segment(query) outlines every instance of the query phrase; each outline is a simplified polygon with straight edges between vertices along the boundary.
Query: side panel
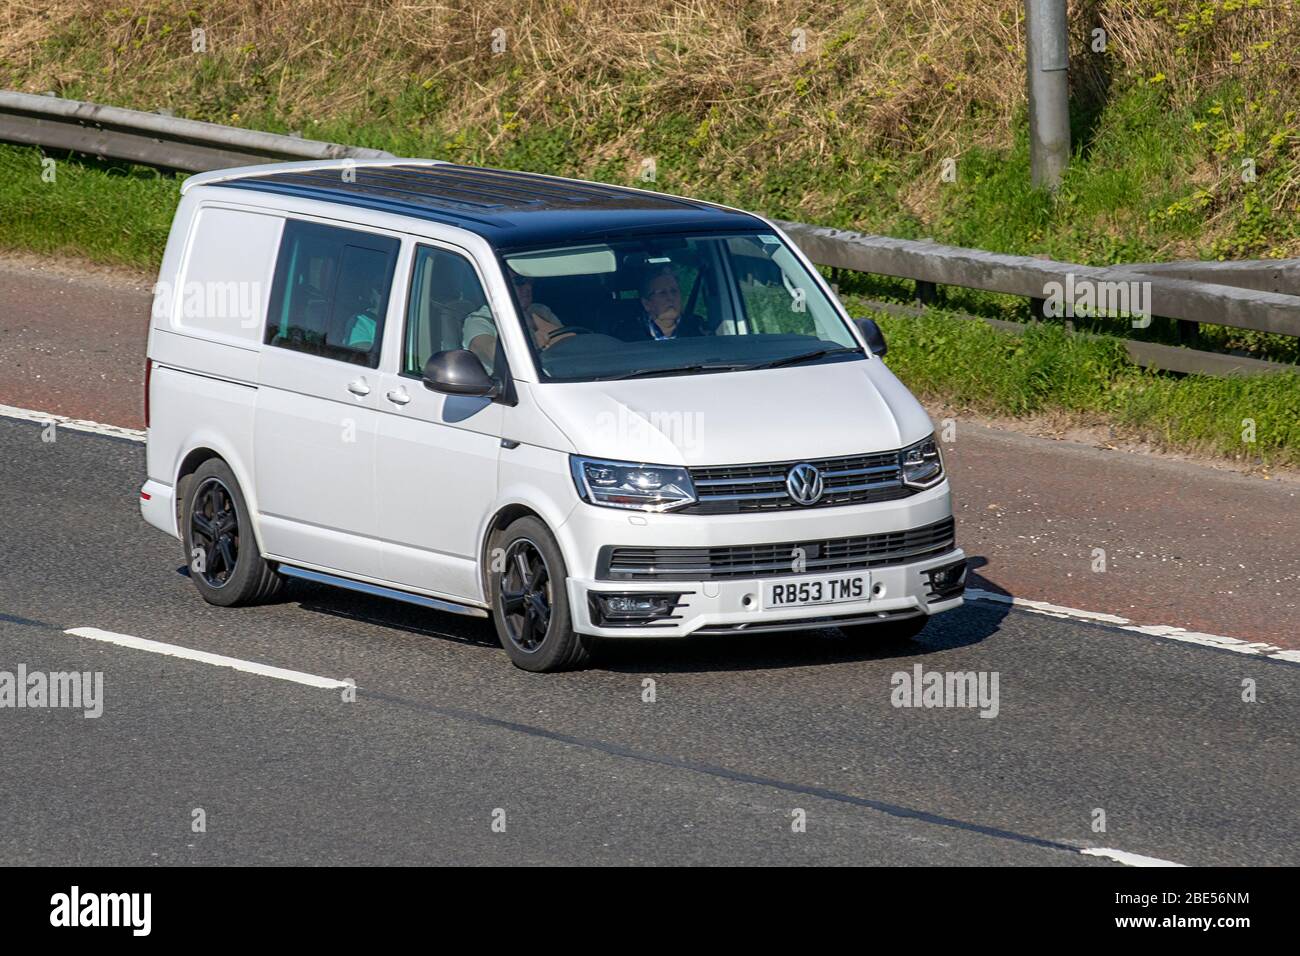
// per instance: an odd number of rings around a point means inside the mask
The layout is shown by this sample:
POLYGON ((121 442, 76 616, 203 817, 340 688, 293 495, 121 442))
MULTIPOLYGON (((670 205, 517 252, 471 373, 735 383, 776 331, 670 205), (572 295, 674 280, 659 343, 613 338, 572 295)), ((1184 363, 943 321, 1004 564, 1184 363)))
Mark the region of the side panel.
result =
POLYGON ((147 355, 153 365, 150 381, 150 419, 146 445, 147 499, 140 503, 147 522, 176 536, 175 487, 178 470, 185 457, 196 448, 213 448, 232 466, 253 509, 256 496, 253 480, 253 414, 261 328, 265 315, 267 288, 284 219, 272 213, 206 208, 192 197, 184 197, 177 211, 155 290, 147 355))
POLYGON ((375 371, 268 346, 263 355, 257 400, 254 448, 259 519, 266 553, 343 572, 382 578, 380 543, 374 537, 378 518, 374 490, 374 459, 379 381, 375 371), (354 395, 348 388, 353 385, 370 390, 366 395, 354 395))
POLYGON ((385 377, 384 391, 402 389, 410 401, 399 410, 379 415, 378 485, 381 535, 390 543, 385 553, 385 577, 397 583, 470 600, 483 600, 477 566, 480 528, 496 497, 501 406, 482 399, 442 395, 425 389, 420 382, 394 375, 385 377))
POLYGON ((159 505, 145 512, 150 523, 172 535, 179 535, 175 523, 175 480, 184 458, 196 448, 209 448, 218 453, 233 469, 252 511, 256 514, 257 502, 252 476, 253 446, 253 423, 256 389, 252 386, 196 374, 157 364, 152 374, 153 419, 148 438, 147 453, 151 490, 159 505), (165 507, 167 501, 173 502, 170 509, 165 507))
POLYGON ((385 539, 384 576, 398 584, 475 602, 483 599, 478 566, 481 529, 495 501, 503 406, 484 398, 445 395, 425 388, 418 372, 434 351, 461 346, 465 316, 485 303, 481 273, 461 248, 420 242, 401 275, 418 277, 402 300, 406 305, 401 321, 392 320, 382 370, 376 484, 381 538, 385 539))
POLYGON ((267 330, 259 367, 255 432, 256 484, 260 526, 266 553, 272 557, 367 578, 383 579, 383 542, 380 538, 375 479, 376 439, 382 396, 379 366, 384 331, 397 307, 391 286, 398 264, 406 258, 399 238, 351 226, 327 226, 295 220, 286 225, 269 301, 267 330))

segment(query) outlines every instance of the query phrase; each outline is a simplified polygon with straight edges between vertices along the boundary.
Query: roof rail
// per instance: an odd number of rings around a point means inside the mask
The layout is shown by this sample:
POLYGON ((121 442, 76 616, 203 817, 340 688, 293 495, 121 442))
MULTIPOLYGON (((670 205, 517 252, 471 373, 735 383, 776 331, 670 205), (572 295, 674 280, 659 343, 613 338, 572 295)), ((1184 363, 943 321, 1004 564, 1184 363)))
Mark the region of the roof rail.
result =
POLYGON ((355 159, 351 158, 311 160, 253 165, 202 172, 186 178, 181 187, 182 195, 195 187, 219 184, 230 181, 285 172, 305 172, 335 169, 356 169, 401 166, 428 166, 447 165, 448 161, 442 160, 387 157, 370 159, 355 159))

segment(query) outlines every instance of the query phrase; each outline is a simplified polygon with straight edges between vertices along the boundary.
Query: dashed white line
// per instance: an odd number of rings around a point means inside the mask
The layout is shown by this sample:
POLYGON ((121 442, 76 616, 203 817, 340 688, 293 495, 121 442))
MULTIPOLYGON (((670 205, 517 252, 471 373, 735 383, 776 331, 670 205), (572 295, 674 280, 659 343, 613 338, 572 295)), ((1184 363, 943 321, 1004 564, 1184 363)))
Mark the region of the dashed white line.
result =
POLYGON ((44 425, 54 423, 56 427, 116 437, 141 442, 145 441, 145 432, 141 430, 77 419, 41 411, 0 404, 0 416, 35 422, 44 425))
POLYGON ((93 640, 157 654, 184 659, 323 689, 337 689, 352 686, 348 682, 211 653, 175 645, 89 627, 68 628, 64 633, 93 640))
POLYGON ((1135 854, 1120 850, 1108 848, 1086 848, 1079 851, 1084 855, 1106 858, 1125 865, 1136 867, 1183 867, 1186 865, 1166 860, 1135 854))
POLYGON ((1289 650, 1264 642, 1252 642, 1230 637, 1197 632, 1166 625, 1137 625, 1128 619, 1112 614, 1089 611, 972 588, 967 588, 966 595, 967 599, 1010 605, 1030 612, 1055 617, 1108 625, 1132 632, 1227 650, 1238 653, 1300 663, 1300 650, 1289 650))

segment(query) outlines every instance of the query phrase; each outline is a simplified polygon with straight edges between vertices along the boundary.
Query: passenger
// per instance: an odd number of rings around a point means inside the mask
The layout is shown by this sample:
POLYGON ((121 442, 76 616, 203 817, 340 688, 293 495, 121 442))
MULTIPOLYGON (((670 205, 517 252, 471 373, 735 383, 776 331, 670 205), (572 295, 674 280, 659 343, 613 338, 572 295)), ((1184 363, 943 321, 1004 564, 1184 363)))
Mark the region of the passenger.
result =
MULTIPOLYGON (((533 279, 507 269, 507 274, 515 289, 518 303, 527 320, 536 346, 543 350, 573 334, 567 332, 555 338, 554 333, 564 325, 547 306, 533 301, 533 279)), ((490 309, 486 304, 467 316, 463 328, 463 346, 479 357, 487 370, 491 373, 496 349, 497 328, 490 309)))
POLYGON ((364 352, 372 350, 379 317, 379 308, 384 295, 378 286, 372 286, 365 298, 364 304, 358 301, 359 308, 350 319, 344 345, 349 348, 364 352))

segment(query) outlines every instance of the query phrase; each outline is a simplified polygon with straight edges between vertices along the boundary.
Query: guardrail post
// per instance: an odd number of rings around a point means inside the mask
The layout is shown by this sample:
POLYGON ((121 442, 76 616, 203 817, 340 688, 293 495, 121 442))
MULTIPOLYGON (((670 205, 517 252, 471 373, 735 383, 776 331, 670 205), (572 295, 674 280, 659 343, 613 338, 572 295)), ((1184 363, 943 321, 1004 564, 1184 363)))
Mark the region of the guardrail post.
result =
POLYGON ((939 295, 937 283, 920 280, 915 280, 915 301, 920 304, 928 307, 937 305, 939 301, 939 295))

